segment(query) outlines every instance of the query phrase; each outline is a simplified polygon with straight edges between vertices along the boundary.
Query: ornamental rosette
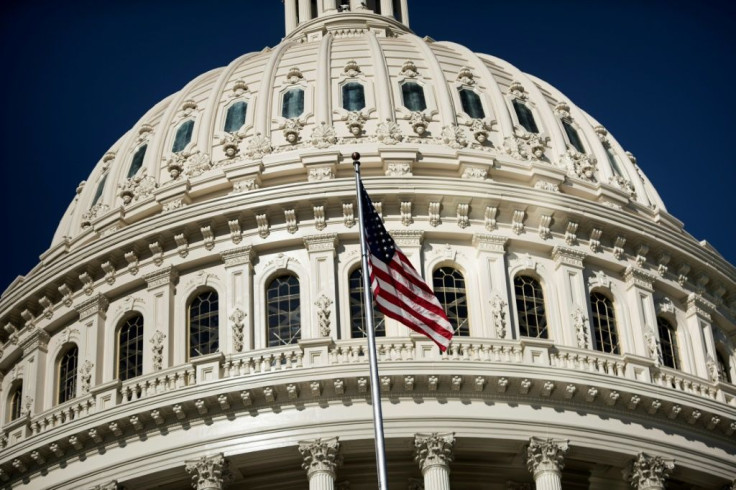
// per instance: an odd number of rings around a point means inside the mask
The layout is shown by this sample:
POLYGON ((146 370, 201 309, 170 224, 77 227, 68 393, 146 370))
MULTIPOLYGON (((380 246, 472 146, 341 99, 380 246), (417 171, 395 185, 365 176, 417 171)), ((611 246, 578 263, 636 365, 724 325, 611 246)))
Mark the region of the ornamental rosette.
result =
POLYGON ((212 168, 212 163, 208 154, 196 152, 191 154, 185 159, 184 172, 188 177, 195 177, 200 175, 212 168))
POLYGON ((269 154, 274 150, 269 139, 265 137, 260 133, 256 133, 256 135, 251 138, 247 144, 246 153, 250 158, 262 158, 264 155, 269 154))
POLYGON ((441 137, 444 143, 454 149, 461 149, 468 146, 468 141, 463 128, 455 124, 445 126, 442 130, 441 137))
POLYGON ((396 122, 388 121, 378 124, 376 136, 378 141, 385 144, 392 145, 399 143, 403 140, 403 135, 399 126, 396 122))

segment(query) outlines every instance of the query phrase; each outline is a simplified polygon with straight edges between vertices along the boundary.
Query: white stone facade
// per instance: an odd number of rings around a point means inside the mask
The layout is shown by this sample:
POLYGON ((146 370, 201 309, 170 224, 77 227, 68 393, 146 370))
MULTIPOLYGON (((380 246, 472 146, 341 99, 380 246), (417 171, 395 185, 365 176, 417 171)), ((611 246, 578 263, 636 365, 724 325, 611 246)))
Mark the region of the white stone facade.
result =
POLYGON ((736 268, 685 233, 631 158, 598 123, 549 85, 494 57, 473 53, 457 44, 420 39, 408 30, 407 1, 347 2, 320 0, 313 20, 308 1, 286 0, 287 38, 271 50, 242 56, 227 67, 204 74, 153 108, 107 152, 76 195, 40 265, 1 297, 0 485, 24 488, 148 488, 351 489, 376 488, 365 339, 351 338, 350 275, 361 262, 351 153, 361 152, 364 183, 397 243, 427 279, 441 266, 457 269, 465 281, 468 335, 455 337, 447 353, 393 321, 386 321, 386 336, 377 338, 390 487, 438 489, 575 488, 665 488, 668 480, 696 488, 722 488, 736 476, 736 268), (299 280, 300 333, 293 343, 269 348, 267 289, 272 280, 287 272, 299 280), (190 355, 191 300, 206 290, 218 293, 218 352, 190 355), (536 280, 543 291, 547 338, 522 336, 514 279, 521 276, 536 280), (143 349, 138 374, 120 381, 121 326, 134 315, 142 316, 143 349), (596 339, 590 295, 598 292, 612 302, 618 340, 617 352, 603 353, 596 339), (59 404, 61 359, 73 346, 77 349, 71 399, 59 404), (678 344, 676 368, 666 366, 657 318, 667 320, 678 344), (412 112, 403 104, 402 83, 422 86, 427 109, 412 112), (366 106, 357 112, 344 109, 343 86, 360 83, 366 106), (297 118, 283 118, 286 91, 303 90, 303 110, 297 118), (243 124, 234 132, 224 132, 229 107, 239 100, 247 103, 243 124), (463 110, 461 90, 476 92, 485 117, 473 118, 463 110), (539 132, 525 130, 514 107, 515 100, 530 109, 539 132), (194 120, 191 137, 181 152, 171 152, 179 127, 194 120), (586 151, 579 153, 562 123, 573 126, 586 151), (147 147, 140 169, 128 178, 135 153, 147 147))

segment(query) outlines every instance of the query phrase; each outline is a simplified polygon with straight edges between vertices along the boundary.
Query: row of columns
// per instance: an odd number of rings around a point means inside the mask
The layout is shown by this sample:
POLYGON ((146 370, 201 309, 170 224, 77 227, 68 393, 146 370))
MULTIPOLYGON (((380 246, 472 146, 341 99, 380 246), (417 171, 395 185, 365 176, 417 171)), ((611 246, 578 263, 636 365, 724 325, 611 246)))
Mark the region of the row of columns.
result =
MULTIPOLYGON (((450 466, 454 458, 455 435, 451 433, 443 434, 433 433, 429 434, 414 434, 415 458, 422 473, 423 481, 412 480, 408 488, 428 490, 450 490, 450 466)), ((533 476, 536 490, 562 490, 561 478, 569 445, 568 441, 532 437, 527 446, 526 457, 528 469, 533 476)), ((309 483, 309 490, 336 490, 337 469, 343 464, 338 437, 300 442, 298 447, 303 459, 302 467, 306 472, 309 483)), ((621 483, 628 483, 634 490, 664 490, 664 484, 674 466, 674 462, 640 452, 623 472, 624 479, 621 483)), ((197 490, 221 490, 228 479, 227 461, 222 453, 187 462, 186 471, 192 475, 192 486, 197 490)))

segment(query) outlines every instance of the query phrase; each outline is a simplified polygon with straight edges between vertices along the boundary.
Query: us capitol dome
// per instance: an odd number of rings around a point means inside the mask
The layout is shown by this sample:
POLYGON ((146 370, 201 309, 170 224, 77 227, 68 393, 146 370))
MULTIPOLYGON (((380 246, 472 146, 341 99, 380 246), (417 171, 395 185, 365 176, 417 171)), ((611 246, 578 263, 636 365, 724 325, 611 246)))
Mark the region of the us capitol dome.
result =
POLYGON ((241 56, 227 66, 204 73, 150 110, 101 157, 79 188, 39 264, 0 298, 0 485, 9 489, 372 489, 377 485, 362 293, 358 216, 351 153, 361 153, 363 181, 390 234, 435 291, 456 332, 446 354, 428 339, 379 314, 376 330, 390 488, 401 489, 731 489, 736 477, 736 269, 711 248, 696 241, 667 209, 635 160, 604 127, 555 88, 500 59, 455 44, 416 36, 409 28, 408 0, 285 0, 286 36, 277 46, 241 56))

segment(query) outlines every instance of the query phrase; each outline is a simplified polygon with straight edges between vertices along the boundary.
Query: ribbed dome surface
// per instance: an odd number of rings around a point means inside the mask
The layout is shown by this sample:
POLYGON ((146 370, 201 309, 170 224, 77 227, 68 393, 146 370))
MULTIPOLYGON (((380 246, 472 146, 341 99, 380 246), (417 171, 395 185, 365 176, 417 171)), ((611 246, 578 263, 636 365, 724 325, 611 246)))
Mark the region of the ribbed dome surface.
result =
POLYGON ((472 178, 535 188, 541 192, 561 192, 635 213, 649 214, 664 207, 657 193, 629 155, 602 126, 553 87, 492 56, 474 53, 459 44, 419 38, 400 22, 365 11, 334 14, 303 23, 274 48, 244 55, 224 67, 207 72, 152 108, 101 158, 64 216, 51 245, 85 243, 89 231, 109 232, 180 206, 206 201, 231 192, 243 192, 269 187, 269 181, 287 176, 291 182, 322 180, 341 176, 339 164, 357 149, 368 161, 385 162, 382 174, 402 175, 402 161, 417 159, 410 174, 422 177, 423 168, 445 169, 447 178, 472 178), (346 90, 360 86, 357 100, 346 90), (423 92, 423 102, 406 87, 423 92))

